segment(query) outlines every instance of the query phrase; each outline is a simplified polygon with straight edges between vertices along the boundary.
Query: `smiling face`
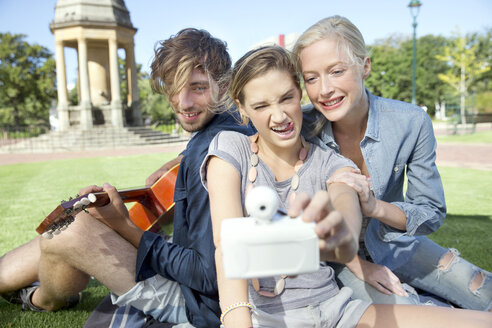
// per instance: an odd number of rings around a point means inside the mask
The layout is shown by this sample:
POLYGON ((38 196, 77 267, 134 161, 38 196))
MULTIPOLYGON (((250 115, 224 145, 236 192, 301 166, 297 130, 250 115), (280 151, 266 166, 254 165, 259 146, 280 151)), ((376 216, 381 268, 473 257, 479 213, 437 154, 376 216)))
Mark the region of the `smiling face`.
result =
POLYGON ((171 103, 179 121, 184 130, 191 132, 199 131, 205 127, 215 115, 211 110, 217 97, 218 88, 216 82, 200 69, 194 68, 188 81, 181 91, 180 91, 171 98, 171 103))
POLYGON ((252 79, 244 86, 243 91, 244 99, 242 103, 239 103, 239 108, 242 114, 250 119, 258 131, 260 136, 259 143, 268 143, 270 149, 292 147, 299 139, 302 122, 302 113, 300 105, 301 92, 294 82, 292 77, 288 72, 274 69, 252 79))
POLYGON ((315 42, 303 49, 300 53, 300 58, 303 76, 307 93, 311 101, 317 110, 321 112, 328 120, 334 122, 349 118, 353 115, 357 115, 362 112, 367 111, 368 107, 367 98, 364 87, 364 81, 368 76, 370 72, 370 61, 367 57, 362 68, 350 63, 344 51, 339 49, 337 40, 333 38, 326 38, 315 42))

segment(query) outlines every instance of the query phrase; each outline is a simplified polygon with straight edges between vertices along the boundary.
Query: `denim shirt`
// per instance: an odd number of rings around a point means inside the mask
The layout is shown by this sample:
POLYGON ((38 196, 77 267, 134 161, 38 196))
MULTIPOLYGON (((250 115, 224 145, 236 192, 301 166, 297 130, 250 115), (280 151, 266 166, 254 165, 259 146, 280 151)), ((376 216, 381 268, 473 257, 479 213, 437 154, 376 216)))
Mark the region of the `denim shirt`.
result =
MULTIPOLYGON (((376 198, 392 204, 401 209, 406 215, 406 231, 402 231, 387 225, 375 219, 370 219, 364 238, 367 249, 374 262, 388 267, 393 270, 404 264, 413 255, 418 243, 419 236, 430 234, 439 228, 443 221, 446 213, 446 207, 441 179, 435 164, 436 154, 436 143, 431 120, 425 111, 418 107, 404 102, 377 97, 366 90, 369 102, 369 110, 366 132, 360 144, 361 149, 371 180, 371 184, 376 198), (404 197, 403 192, 405 173, 407 177, 407 189, 404 197)), ((331 122, 327 122, 317 138, 310 138, 311 142, 318 144, 322 147, 328 147, 340 152, 333 135, 331 122)), ((312 125, 322 115, 310 105, 304 107, 304 131, 312 131, 312 125)))

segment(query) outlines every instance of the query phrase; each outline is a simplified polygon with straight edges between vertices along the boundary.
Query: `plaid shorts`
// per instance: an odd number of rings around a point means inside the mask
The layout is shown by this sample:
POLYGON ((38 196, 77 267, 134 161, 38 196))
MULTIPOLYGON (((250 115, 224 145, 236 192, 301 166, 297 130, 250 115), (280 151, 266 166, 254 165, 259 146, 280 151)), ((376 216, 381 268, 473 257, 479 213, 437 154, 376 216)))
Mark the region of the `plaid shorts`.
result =
POLYGON ((120 296, 112 294, 111 297, 113 304, 120 306, 132 306, 146 314, 161 322, 180 324, 186 324, 188 321, 186 315, 185 301, 178 283, 166 279, 158 274, 143 281, 138 282, 134 287, 124 294, 120 296))

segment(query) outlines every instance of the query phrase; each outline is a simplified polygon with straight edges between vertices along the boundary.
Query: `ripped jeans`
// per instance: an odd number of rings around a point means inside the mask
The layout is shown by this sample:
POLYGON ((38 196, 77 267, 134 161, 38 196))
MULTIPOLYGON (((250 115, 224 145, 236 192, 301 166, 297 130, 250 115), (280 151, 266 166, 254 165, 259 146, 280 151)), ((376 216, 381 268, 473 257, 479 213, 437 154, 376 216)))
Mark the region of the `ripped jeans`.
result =
POLYGON ((339 284, 350 287, 354 290, 353 298, 359 298, 379 304, 423 304, 411 286, 422 290, 442 298, 460 307, 468 309, 487 311, 491 310, 492 304, 492 274, 479 268, 460 257, 458 251, 453 249, 447 250, 426 237, 416 237, 418 241, 418 247, 412 257, 403 265, 393 271, 400 279, 401 283, 406 283, 410 286, 404 286, 410 297, 392 295, 388 296, 380 292, 370 285, 360 280, 345 266, 334 266, 339 284))

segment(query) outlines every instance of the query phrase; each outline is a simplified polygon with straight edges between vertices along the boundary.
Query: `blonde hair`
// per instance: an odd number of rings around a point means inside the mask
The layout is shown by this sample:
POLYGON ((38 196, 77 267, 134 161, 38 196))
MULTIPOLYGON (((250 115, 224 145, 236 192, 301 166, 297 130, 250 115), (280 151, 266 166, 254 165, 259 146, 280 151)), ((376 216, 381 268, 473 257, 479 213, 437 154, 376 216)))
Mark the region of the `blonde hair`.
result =
POLYGON ((295 56, 297 69, 302 73, 300 58, 300 53, 308 46, 320 40, 327 38, 335 38, 338 42, 338 49, 339 53, 344 53, 348 58, 350 64, 355 64, 359 69, 363 69, 365 59, 369 56, 364 39, 360 31, 351 21, 344 17, 336 15, 322 19, 310 27, 299 37, 294 46, 293 52, 295 56))
MULTIPOLYGON (((296 69, 290 52, 279 46, 265 46, 248 52, 237 61, 234 66, 230 78, 229 99, 237 105, 244 105, 244 88, 248 82, 273 70, 284 71, 288 73, 296 87, 301 92, 299 72, 296 69)), ((249 120, 248 118, 241 116, 242 124, 248 124, 249 120)))
MULTIPOLYGON (((328 38, 334 38, 337 42, 337 53, 346 55, 348 62, 347 64, 355 65, 357 70, 361 72, 364 70, 365 59, 369 57, 369 52, 367 51, 364 39, 359 29, 348 19, 341 16, 336 15, 322 19, 307 29, 297 40, 293 50, 295 60, 295 64, 298 71, 302 73, 302 64, 300 58, 300 54, 305 48, 318 41, 328 38)), ((313 128, 313 134, 315 135, 319 133, 328 120, 322 115, 313 128)))

